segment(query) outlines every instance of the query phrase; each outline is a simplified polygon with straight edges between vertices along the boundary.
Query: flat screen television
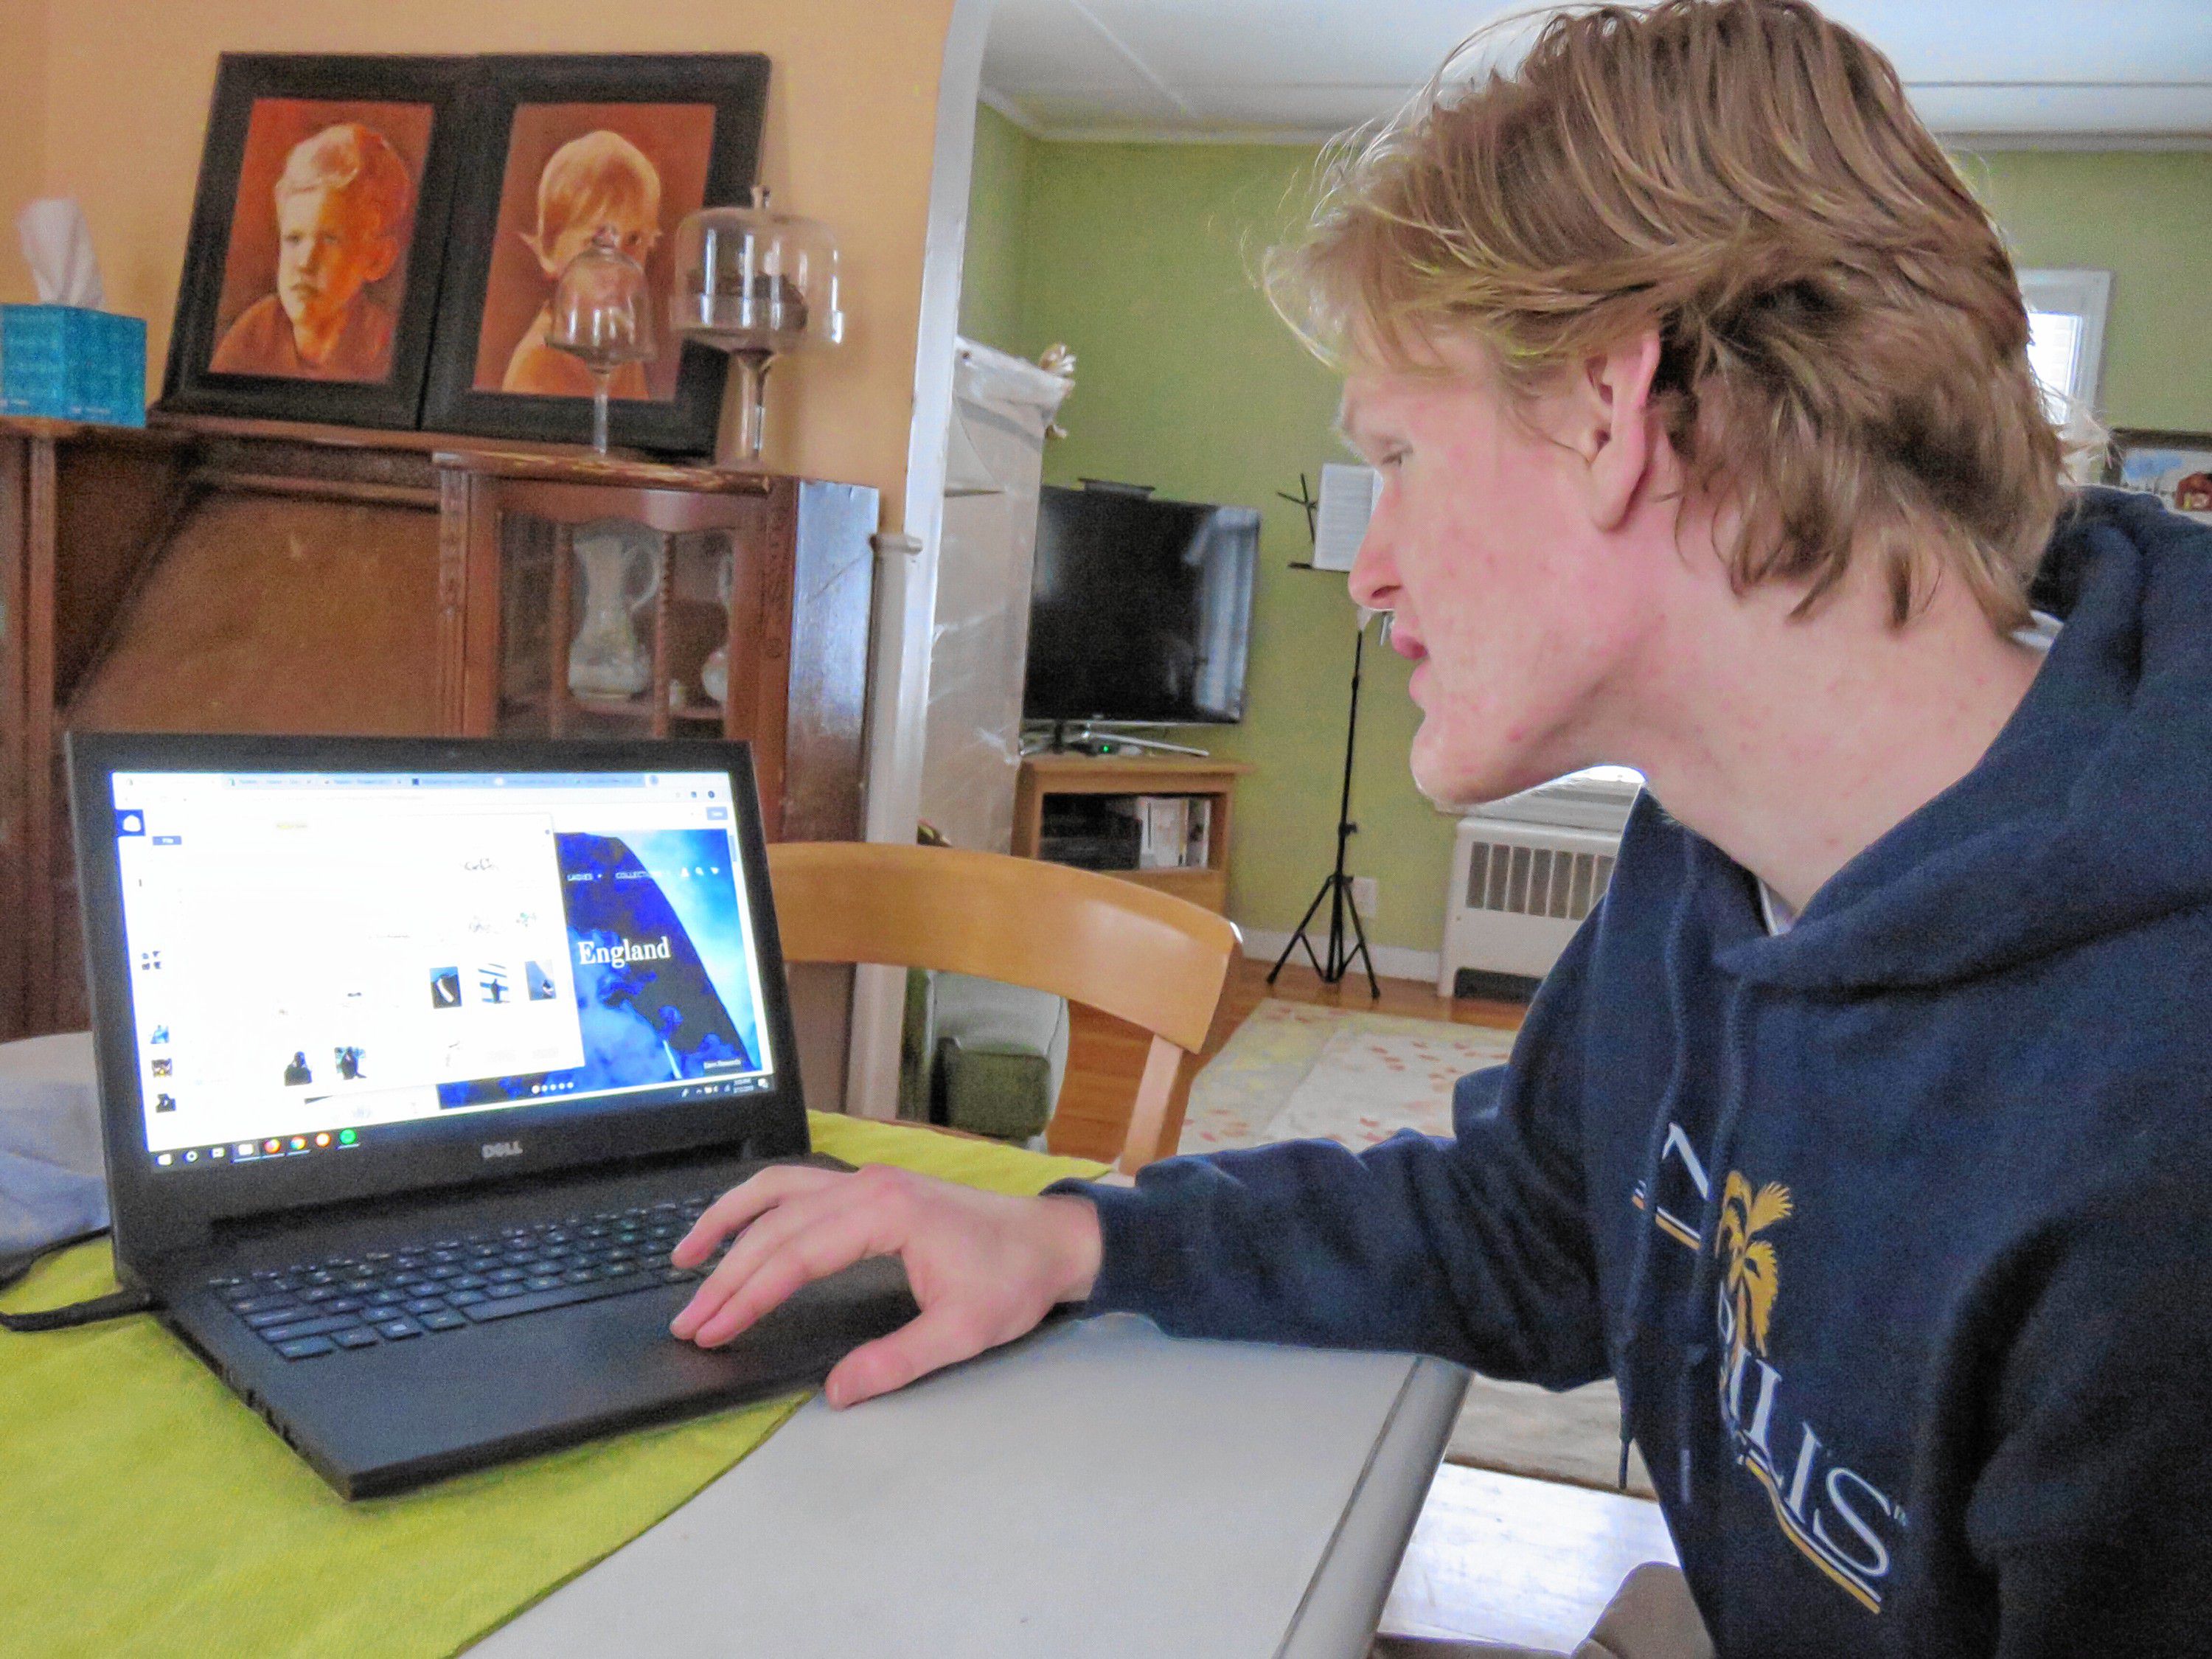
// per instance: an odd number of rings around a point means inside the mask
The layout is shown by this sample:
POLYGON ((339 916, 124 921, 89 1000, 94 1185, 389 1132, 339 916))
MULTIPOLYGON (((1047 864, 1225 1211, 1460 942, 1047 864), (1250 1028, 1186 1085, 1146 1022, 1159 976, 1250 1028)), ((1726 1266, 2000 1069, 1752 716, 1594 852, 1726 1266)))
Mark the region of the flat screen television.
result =
POLYGON ((1024 705, 1024 719, 1033 721, 1154 724, 1232 723, 1242 720, 1260 516, 1256 509, 1161 500, 1124 488, 1046 488, 1041 493, 1024 705))

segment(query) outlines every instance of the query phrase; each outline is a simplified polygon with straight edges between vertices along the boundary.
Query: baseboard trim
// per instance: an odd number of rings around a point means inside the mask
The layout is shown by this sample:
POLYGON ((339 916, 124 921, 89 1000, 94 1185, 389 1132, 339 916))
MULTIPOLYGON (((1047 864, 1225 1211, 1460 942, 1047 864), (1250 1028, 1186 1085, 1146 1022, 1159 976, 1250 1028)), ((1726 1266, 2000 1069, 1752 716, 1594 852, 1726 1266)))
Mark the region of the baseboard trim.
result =
MULTIPOLYGON (((1440 952, 1383 945, 1370 945, 1370 952, 1378 976, 1426 982, 1432 989, 1440 971, 1440 952)), ((1288 931, 1261 930, 1241 926, 1245 957, 1272 963, 1292 938, 1288 931)), ((1323 927, 1316 943, 1316 956, 1322 955, 1328 933, 1323 927)), ((1302 950, 1291 960, 1301 963, 1307 961, 1302 950)), ((1361 971, 1356 962, 1351 972, 1356 975, 1361 971)))

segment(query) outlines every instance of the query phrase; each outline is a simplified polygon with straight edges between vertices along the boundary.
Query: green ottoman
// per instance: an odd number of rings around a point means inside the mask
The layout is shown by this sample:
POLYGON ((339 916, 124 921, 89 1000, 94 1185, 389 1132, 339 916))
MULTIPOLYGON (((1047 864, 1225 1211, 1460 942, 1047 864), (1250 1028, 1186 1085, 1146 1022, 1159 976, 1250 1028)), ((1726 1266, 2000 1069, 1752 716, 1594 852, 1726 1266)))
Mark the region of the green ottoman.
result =
POLYGON ((910 972, 902 1066, 901 1115, 1006 1140, 1024 1142, 1042 1134, 1050 1118, 1066 1069, 1069 1024, 1066 1003, 1056 995, 957 974, 910 972))

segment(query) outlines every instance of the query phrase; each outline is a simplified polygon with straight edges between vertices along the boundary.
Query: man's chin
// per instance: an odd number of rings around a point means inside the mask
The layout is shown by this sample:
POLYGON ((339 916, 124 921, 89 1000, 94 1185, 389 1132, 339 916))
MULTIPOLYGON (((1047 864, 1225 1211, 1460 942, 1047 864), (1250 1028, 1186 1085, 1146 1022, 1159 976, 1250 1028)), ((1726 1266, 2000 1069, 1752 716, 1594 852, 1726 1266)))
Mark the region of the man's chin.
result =
POLYGON ((1463 812, 1498 797, 1498 793, 1483 793, 1480 780, 1470 777, 1463 769, 1443 763, 1434 757, 1425 755, 1417 738, 1410 759, 1413 780, 1419 792, 1441 811, 1463 812))
POLYGON ((1459 814, 1504 799, 1535 786, 1534 782, 1522 781, 1525 768, 1514 769, 1492 762, 1441 756, 1423 745, 1430 726, 1425 722, 1413 745, 1409 761, 1413 781, 1419 792, 1438 810, 1459 814))

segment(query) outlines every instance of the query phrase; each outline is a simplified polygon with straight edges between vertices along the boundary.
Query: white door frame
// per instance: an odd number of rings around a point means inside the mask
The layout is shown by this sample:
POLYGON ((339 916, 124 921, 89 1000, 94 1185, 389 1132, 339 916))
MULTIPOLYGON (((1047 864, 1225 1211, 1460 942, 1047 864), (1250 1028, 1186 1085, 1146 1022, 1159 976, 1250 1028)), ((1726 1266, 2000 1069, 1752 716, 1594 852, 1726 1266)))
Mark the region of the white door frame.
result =
MULTIPOLYGON (((902 534, 878 537, 870 682, 865 831, 867 841, 913 844, 919 815, 939 551, 976 110, 992 0, 955 0, 948 26, 939 88, 917 337, 913 412, 907 461, 902 534)), ((855 1116, 895 1117, 905 984, 902 969, 865 965, 855 971, 844 1109, 855 1116)))

